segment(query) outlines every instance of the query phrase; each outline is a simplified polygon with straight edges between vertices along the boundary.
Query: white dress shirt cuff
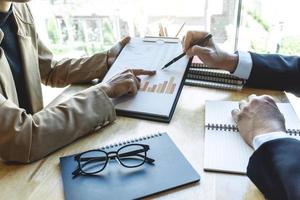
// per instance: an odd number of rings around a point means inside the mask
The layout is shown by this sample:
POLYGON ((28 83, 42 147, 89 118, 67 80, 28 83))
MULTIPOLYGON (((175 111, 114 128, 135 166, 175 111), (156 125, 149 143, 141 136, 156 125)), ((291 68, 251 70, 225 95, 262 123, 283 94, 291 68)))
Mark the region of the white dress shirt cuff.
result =
POLYGON ((263 144, 269 141, 277 139, 286 138, 291 138, 291 136, 290 136, 284 132, 271 132, 269 133, 263 134, 255 136, 252 143, 253 144, 253 148, 256 150, 263 144))
POLYGON ((234 71, 233 75, 246 80, 249 78, 252 68, 252 60, 251 56, 249 52, 246 52, 238 51, 238 56, 239 56, 238 60, 238 64, 235 71, 234 71))

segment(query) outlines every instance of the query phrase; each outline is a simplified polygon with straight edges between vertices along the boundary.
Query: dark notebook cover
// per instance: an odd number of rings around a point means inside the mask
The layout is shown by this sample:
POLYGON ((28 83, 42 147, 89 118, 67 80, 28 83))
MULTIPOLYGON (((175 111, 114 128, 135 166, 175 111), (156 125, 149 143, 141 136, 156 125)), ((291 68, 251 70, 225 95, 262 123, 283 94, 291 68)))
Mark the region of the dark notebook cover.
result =
POLYGON ((148 157, 155 159, 154 166, 146 163, 138 168, 125 168, 117 162, 113 160, 111 160, 104 170, 96 176, 79 176, 73 179, 72 173, 77 167, 77 162, 74 161, 74 155, 60 158, 60 164, 63 181, 65 199, 70 200, 88 199, 91 200, 108 199, 112 200, 131 199, 136 199, 144 197, 184 185, 199 181, 200 177, 199 175, 186 159, 166 133, 157 134, 125 142, 121 144, 107 146, 104 150, 109 151, 113 151, 118 149, 123 145, 130 143, 137 143, 150 145, 150 149, 147 153, 148 157))

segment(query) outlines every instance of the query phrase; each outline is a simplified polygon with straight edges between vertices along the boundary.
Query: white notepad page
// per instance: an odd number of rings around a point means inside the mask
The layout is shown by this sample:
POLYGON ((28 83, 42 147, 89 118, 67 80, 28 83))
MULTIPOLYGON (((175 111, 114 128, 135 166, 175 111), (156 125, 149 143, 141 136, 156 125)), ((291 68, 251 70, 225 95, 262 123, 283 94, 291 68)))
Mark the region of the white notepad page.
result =
POLYGON ((141 68, 151 70, 156 70, 156 75, 151 77, 145 76, 141 76, 141 87, 137 95, 133 97, 129 96, 124 97, 114 100, 117 110, 128 111, 158 115, 163 116, 169 116, 174 102, 185 72, 189 60, 187 56, 185 56, 164 70, 160 70, 164 65, 175 57, 183 52, 180 41, 165 42, 162 40, 158 40, 153 42, 145 41, 141 38, 132 38, 130 42, 124 48, 103 80, 106 81, 114 75, 127 69, 134 69, 141 68))
MULTIPOLYGON (((226 130, 220 130, 220 128, 218 130, 206 127, 205 130, 205 141, 204 164, 204 169, 210 171, 217 171, 222 172, 235 173, 246 174, 246 170, 248 163, 250 157, 253 152, 253 149, 245 143, 241 137, 238 132, 226 130)), ((220 127, 220 125, 234 126, 236 125, 231 116, 231 112, 234 108, 238 108, 238 102, 228 101, 207 101, 205 109, 205 126, 214 126, 218 125, 220 127)), ((291 129, 300 130, 300 121, 297 116, 292 107, 290 103, 278 103, 279 110, 282 112, 285 117, 286 121, 286 128, 291 129)), ((293 137, 299 137, 298 135, 293 137)))
POLYGON ((286 96, 287 96, 289 101, 294 109, 298 117, 299 119, 300 117, 300 98, 295 96, 295 95, 291 93, 285 92, 286 96))

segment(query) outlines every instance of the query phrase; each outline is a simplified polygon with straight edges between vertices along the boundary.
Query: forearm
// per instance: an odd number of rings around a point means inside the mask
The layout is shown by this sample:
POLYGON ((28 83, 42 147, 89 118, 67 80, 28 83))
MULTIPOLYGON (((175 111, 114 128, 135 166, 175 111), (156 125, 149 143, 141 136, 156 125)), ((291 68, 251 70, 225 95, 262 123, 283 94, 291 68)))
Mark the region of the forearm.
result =
POLYGON ((108 57, 107 52, 99 53, 93 55, 93 56, 77 59, 65 59, 60 61, 56 61, 53 59, 53 55, 49 49, 44 45, 42 41, 38 40, 38 57, 39 67, 42 83, 54 87, 63 87, 75 83, 82 83, 89 82, 94 79, 98 78, 98 79, 102 80, 108 70, 108 57))
POLYGON ((250 53, 253 61, 253 68, 248 81, 247 82, 248 86, 259 87, 281 90, 287 90, 295 92, 295 91, 299 90, 300 78, 300 58, 296 56, 286 56, 271 54, 260 54, 250 53))
POLYGON ((257 149, 250 159, 247 170, 247 174, 249 177, 266 197, 266 198, 271 199, 299 199, 300 197, 299 180, 300 182, 300 170, 299 165, 300 161, 299 157, 300 149, 300 141, 295 139, 289 138, 283 138, 266 142, 257 149))
POLYGON ((274 54, 263 54, 249 53, 241 52, 241 56, 239 58, 239 62, 235 71, 234 75, 247 80, 246 85, 252 87, 271 89, 280 90, 285 90, 290 91, 295 93, 299 93, 300 75, 300 58, 296 56, 285 56, 274 54))
POLYGON ((51 69, 51 70, 44 79, 44 84, 54 87, 63 87, 70 84, 77 83, 85 83, 97 78, 102 80, 108 70, 107 63, 107 57, 106 53, 99 53, 89 57, 77 59, 70 59, 64 60, 57 62, 53 62, 55 63, 51 69))
POLYGON ((112 103, 103 91, 98 86, 94 86, 77 94, 68 100, 56 106, 45 109, 33 115, 34 116, 28 115, 22 110, 8 100, 2 101, 0 108, 0 113, 3 113, 2 116, 6 116, 0 128, 0 155, 3 160, 22 162, 31 162, 37 160, 85 135, 94 131, 95 128, 115 120, 115 112, 112 103))

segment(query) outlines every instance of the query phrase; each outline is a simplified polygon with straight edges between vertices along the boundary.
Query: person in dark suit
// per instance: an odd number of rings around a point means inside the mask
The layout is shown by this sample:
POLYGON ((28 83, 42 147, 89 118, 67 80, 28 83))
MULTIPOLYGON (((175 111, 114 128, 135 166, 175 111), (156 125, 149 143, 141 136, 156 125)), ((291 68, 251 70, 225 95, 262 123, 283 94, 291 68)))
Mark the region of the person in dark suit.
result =
MULTIPOLYGON (((239 131, 245 142, 255 149, 255 151, 248 162, 247 175, 265 196, 268 199, 274 200, 293 199, 300 199, 300 141, 286 134, 285 121, 284 117, 279 110, 272 97, 265 95, 262 96, 250 95, 247 100, 242 100, 239 104, 239 109, 232 110, 232 116, 237 124, 239 131)), ((298 95, 300 90, 300 57, 296 56, 286 56, 274 54, 260 54, 249 52, 241 52, 231 53, 224 51, 218 47, 211 38, 204 47, 195 45, 189 48, 191 44, 205 36, 206 32, 189 31, 186 35, 183 41, 183 48, 188 56, 197 56, 208 66, 224 69, 241 78, 247 79, 246 85, 252 87, 256 87, 268 89, 286 90, 298 95)))

